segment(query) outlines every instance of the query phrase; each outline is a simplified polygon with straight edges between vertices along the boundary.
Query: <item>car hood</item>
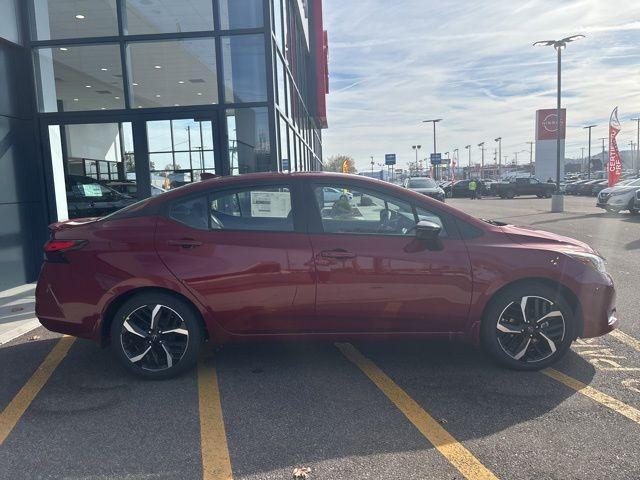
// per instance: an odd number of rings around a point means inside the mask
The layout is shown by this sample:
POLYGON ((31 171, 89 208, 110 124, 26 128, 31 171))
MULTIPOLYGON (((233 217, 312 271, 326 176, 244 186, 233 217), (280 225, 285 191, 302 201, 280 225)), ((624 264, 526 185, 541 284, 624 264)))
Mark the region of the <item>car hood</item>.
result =
POLYGON ((633 192, 640 189, 640 187, 636 186, 615 186, 613 187, 609 187, 602 190, 601 193, 607 194, 616 193, 626 193, 633 192))
POLYGON ((537 229, 531 227, 509 225, 500 227, 502 231, 510 237, 514 241, 523 245, 530 244, 534 244, 553 245, 567 247, 568 250, 573 250, 597 254, 588 244, 572 238, 537 229))
POLYGON ((418 193, 427 194, 435 194, 442 193, 442 189, 440 187, 437 187, 433 188, 410 188, 410 191, 411 190, 418 193))

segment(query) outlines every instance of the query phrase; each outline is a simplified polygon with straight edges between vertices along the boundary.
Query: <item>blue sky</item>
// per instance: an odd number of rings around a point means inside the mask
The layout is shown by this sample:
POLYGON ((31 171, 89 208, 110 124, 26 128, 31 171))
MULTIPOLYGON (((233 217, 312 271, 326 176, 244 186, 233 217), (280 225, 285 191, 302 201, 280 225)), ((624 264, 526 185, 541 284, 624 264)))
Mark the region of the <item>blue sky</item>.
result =
POLYGON ((431 131, 422 119, 444 118, 438 127, 438 150, 443 153, 472 143, 474 157, 479 160, 478 143, 485 141, 490 149, 487 158, 492 158, 496 137, 503 136, 503 154, 513 158, 515 152, 528 149, 526 142, 534 140, 535 109, 555 107, 556 77, 556 58, 553 48, 532 47, 533 41, 559 38, 578 33, 587 34, 587 39, 571 44, 563 54, 563 106, 568 109, 567 157, 580 157, 580 147, 587 145, 587 137, 581 126, 593 123, 601 125, 594 132, 594 151, 601 144, 596 139, 607 135, 607 122, 612 109, 619 106, 623 130, 618 138, 621 149, 629 149, 629 141, 635 138, 635 125, 627 120, 640 114, 640 0, 395 0, 324 0, 325 25, 329 32, 331 90, 328 109, 329 127, 324 134, 324 155, 347 154, 354 157, 360 170, 368 168, 371 154, 381 163, 385 153, 397 153, 401 167, 414 158, 411 145, 422 144, 425 154, 433 149, 431 131))

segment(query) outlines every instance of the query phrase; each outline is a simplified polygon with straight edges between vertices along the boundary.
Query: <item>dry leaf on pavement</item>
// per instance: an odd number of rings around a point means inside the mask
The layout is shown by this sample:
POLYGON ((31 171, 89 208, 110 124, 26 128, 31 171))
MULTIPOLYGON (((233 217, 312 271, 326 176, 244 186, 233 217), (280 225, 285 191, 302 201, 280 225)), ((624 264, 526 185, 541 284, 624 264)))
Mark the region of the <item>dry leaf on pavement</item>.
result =
POLYGON ((298 467, 293 470, 293 478, 296 479, 304 479, 308 478, 308 477, 311 472, 311 468, 307 467, 298 467))

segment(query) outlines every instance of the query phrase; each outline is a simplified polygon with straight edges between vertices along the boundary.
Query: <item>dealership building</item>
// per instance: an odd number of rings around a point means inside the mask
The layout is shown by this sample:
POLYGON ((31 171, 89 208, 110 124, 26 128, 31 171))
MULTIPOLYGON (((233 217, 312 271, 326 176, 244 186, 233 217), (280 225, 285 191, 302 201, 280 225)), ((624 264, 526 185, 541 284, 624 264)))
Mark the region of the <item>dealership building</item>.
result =
POLYGON ((35 280, 41 261, 41 249, 50 223, 77 217, 103 215, 132 202, 213 175, 232 175, 268 171, 322 170, 322 129, 327 126, 325 97, 328 91, 327 36, 322 24, 322 0, 0 0, 0 290, 35 280))

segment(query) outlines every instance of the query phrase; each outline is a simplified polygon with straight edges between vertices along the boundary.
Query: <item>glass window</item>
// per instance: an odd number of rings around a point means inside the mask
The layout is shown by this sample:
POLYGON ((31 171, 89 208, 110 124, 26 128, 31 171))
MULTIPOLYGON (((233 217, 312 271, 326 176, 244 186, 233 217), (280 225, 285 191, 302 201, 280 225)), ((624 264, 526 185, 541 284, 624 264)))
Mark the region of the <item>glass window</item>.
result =
POLYGON ((411 235, 416 223, 413 210, 410 204, 378 192, 371 192, 355 189, 347 185, 335 185, 333 186, 320 186, 315 188, 315 194, 321 215, 324 232, 329 233, 354 234, 399 235, 411 235))
POLYGON ((132 94, 132 106, 136 108, 144 108, 170 106, 218 104, 215 47, 214 39, 199 39, 145 42, 133 42, 128 44, 127 50, 130 63, 132 94))
POLYGON ((263 0, 219 0, 220 20, 221 28, 226 30, 228 29, 261 28, 263 25, 263 0))
POLYGON ((196 229, 205 230, 209 230, 209 222, 207 216, 207 196, 196 198, 174 204, 171 209, 170 216, 173 219, 188 226, 196 229))
POLYGON ((280 151, 281 167, 282 171, 291 171, 291 164, 290 157, 288 151, 287 126, 286 122, 282 116, 280 116, 280 125, 279 129, 280 137, 280 151))
POLYGON ((282 49, 282 0, 273 0, 273 30, 275 34, 276 43, 279 48, 282 49))
POLYGON ((41 40, 111 36, 118 35, 116 0, 33 0, 32 30, 37 40, 41 40))
POLYGON ((224 75, 225 98, 228 103, 257 102, 267 101, 265 50, 263 35, 238 35, 240 36, 226 37, 222 38, 222 48, 224 75))
POLYGON ((36 49, 34 55, 35 67, 38 86, 39 102, 39 110, 45 112, 121 109, 124 107, 120 50, 118 44, 102 44, 36 49))
POLYGON ((177 119, 175 120, 146 121, 150 164, 151 184, 161 192, 182 186, 186 184, 203 180, 206 174, 216 175, 213 130, 213 121, 189 119, 177 119))
POLYGON ((258 108, 241 108, 227 111, 227 127, 229 142, 230 171, 232 175, 272 171, 270 136, 267 107, 258 108))
POLYGON ((126 0, 126 18, 124 25, 126 34, 146 34, 200 31, 210 31, 214 29, 213 14, 213 0, 157 0, 153 1, 147 0, 126 0))
POLYGON ((211 228, 221 230, 283 231, 281 232, 290 232, 294 230, 290 189, 282 187, 254 187, 253 189, 243 190, 231 193, 219 193, 211 198, 211 228))
POLYGON ((286 94, 286 71, 284 65, 284 63, 278 54, 275 55, 277 67, 276 71, 277 75, 277 88, 278 99, 277 97, 278 104, 283 112, 286 112, 287 95, 286 94))
POLYGON ((19 13, 17 0, 0 0, 0 12, 4 12, 0 16, 0 37, 15 43, 21 43, 19 20, 19 13))

